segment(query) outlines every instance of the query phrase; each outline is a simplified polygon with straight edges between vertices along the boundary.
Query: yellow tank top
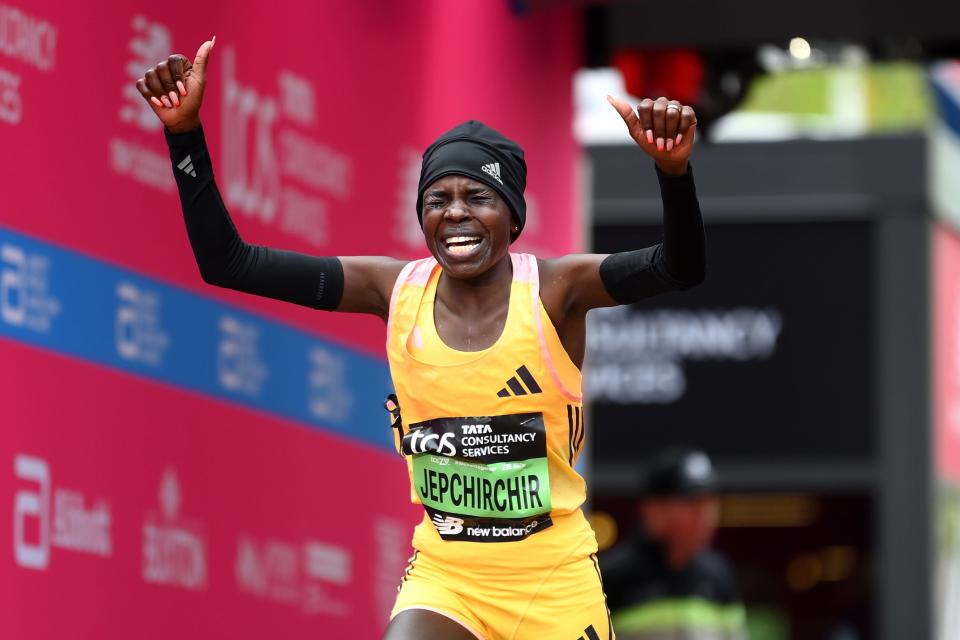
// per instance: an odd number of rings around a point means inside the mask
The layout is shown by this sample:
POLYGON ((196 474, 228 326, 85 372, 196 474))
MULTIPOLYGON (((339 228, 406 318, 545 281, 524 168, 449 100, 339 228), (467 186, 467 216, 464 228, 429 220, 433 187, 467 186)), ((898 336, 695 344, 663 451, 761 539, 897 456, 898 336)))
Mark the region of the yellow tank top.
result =
POLYGON ((596 551, 595 538, 580 509, 585 497, 585 482, 574 468, 585 441, 580 372, 566 352, 540 299, 537 260, 530 254, 511 254, 513 276, 507 318, 499 340, 481 352, 461 352, 446 345, 437 333, 433 314, 436 289, 442 270, 433 257, 409 263, 399 275, 392 294, 387 335, 387 354, 402 417, 402 432, 395 433, 397 449, 407 458, 413 503, 422 504, 426 513, 414 536, 414 546, 450 562, 466 559, 476 563, 477 542, 510 543, 497 546, 497 559, 511 565, 554 564, 575 550, 585 555, 596 551), (508 548, 522 555, 522 562, 510 562, 508 548))

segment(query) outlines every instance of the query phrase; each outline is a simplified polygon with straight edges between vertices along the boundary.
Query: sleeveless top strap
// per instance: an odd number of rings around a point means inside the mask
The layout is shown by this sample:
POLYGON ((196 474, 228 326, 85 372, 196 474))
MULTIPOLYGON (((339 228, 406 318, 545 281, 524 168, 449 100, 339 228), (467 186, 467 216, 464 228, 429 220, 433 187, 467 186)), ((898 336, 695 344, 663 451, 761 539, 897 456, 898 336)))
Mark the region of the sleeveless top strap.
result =
MULTIPOLYGON (((543 317, 546 313, 539 296, 540 283, 537 259, 531 254, 518 254, 519 260, 514 262, 516 270, 519 261, 522 276, 531 283, 532 312, 538 336, 541 351, 547 368, 558 389, 565 398, 575 403, 582 403, 582 395, 573 392, 567 388, 557 368, 551 352, 548 346, 543 317)), ((555 329, 551 332, 554 336, 556 343, 563 348, 555 329)))

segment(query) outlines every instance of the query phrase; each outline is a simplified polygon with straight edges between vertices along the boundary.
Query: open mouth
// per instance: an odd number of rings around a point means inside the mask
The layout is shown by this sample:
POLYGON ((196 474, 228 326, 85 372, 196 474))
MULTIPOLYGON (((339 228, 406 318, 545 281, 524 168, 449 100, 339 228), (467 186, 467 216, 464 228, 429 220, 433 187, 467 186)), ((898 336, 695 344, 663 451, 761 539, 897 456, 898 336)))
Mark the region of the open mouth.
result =
POLYGON ((443 241, 446 249, 449 253, 455 256, 466 256, 473 252, 481 244, 481 240, 480 236, 464 235, 447 238, 443 241))

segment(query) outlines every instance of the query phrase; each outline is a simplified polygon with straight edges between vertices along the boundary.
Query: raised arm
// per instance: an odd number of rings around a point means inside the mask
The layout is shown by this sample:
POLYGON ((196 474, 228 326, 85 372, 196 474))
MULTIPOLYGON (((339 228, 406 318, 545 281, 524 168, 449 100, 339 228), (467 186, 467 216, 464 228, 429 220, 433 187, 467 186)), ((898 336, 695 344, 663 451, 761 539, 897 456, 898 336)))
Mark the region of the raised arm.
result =
POLYGON ((696 116, 692 108, 664 98, 656 100, 645 99, 636 111, 625 101, 607 97, 622 117, 632 138, 645 153, 654 159, 663 205, 663 241, 659 244, 613 255, 595 254, 571 255, 543 262, 545 305, 575 316, 592 308, 631 303, 662 292, 689 288, 703 281, 705 274, 705 245, 702 219, 689 160, 696 131, 696 116))
POLYGON ((207 78, 207 61, 215 43, 212 39, 201 46, 193 63, 181 55, 174 55, 147 71, 137 84, 138 89, 164 124, 189 239, 203 280, 207 283, 324 310, 368 313, 387 319, 391 288, 404 263, 395 259, 383 257, 319 257, 249 244, 242 239, 231 219, 215 182, 212 165, 199 118, 199 113, 207 78))

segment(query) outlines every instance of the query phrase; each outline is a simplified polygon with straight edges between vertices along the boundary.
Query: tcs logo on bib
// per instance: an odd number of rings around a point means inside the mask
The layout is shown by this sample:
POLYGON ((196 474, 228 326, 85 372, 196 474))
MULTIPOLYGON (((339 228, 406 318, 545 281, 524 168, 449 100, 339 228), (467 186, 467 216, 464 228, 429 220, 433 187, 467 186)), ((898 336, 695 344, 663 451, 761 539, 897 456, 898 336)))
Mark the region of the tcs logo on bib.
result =
POLYGON ((426 435, 420 430, 407 434, 403 437, 402 448, 403 454, 408 455, 423 453, 429 453, 451 457, 457 455, 457 449, 454 443, 456 442, 456 434, 451 432, 442 434, 431 433, 426 435))

